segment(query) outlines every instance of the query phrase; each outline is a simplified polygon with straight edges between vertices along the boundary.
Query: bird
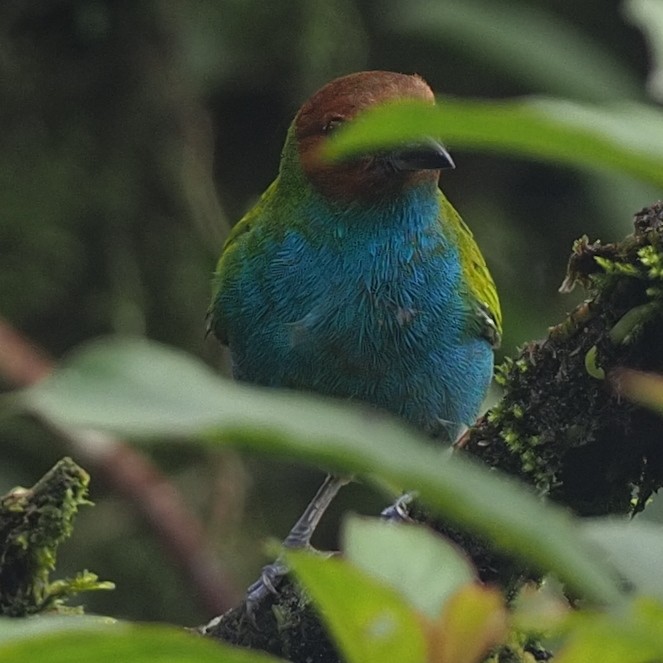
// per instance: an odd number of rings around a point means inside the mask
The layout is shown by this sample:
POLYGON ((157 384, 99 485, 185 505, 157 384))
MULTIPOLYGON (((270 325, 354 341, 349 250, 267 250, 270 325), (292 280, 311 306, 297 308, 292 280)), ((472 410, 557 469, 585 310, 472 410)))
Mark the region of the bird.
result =
MULTIPOLYGON (((234 379, 271 388, 305 391, 361 403, 395 415, 441 443, 452 443, 463 428, 474 423, 492 378, 494 350, 501 340, 502 318, 496 286, 471 231, 439 188, 440 171, 456 167, 443 143, 432 137, 386 149, 370 150, 351 158, 329 161, 323 153, 330 139, 363 112, 383 103, 411 100, 434 105, 434 93, 421 76, 385 71, 363 71, 333 79, 304 102, 288 129, 276 179, 227 236, 214 276, 214 293, 208 313, 208 330, 229 349, 234 379)), ((329 475, 282 545, 289 547, 307 547, 319 518, 347 478, 329 475)), ((249 596, 257 600, 272 590, 286 569, 279 561, 263 569, 261 579, 249 588, 249 596)))

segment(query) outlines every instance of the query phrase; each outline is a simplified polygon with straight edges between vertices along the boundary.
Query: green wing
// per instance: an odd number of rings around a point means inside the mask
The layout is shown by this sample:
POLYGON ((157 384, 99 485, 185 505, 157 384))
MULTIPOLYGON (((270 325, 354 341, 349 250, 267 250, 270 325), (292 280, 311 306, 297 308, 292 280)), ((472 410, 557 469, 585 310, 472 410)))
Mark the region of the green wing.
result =
POLYGON ((490 340, 496 348, 499 344, 502 332, 502 315, 497 290, 484 258, 475 240, 471 231, 445 196, 440 191, 441 222, 444 226, 445 232, 453 235, 459 249, 461 265, 468 288, 469 295, 480 333, 490 340))
POLYGON ((272 198, 276 189, 277 181, 276 179, 265 191, 257 202, 232 228, 225 242, 219 259, 216 268, 213 281, 213 297, 206 318, 206 334, 213 333, 222 343, 227 344, 226 334, 220 321, 222 311, 217 310, 217 295, 232 278, 240 263, 237 252, 248 239, 254 226, 265 216, 265 209, 272 198))
POLYGON ((278 178, 265 190, 258 201, 232 228, 224 244, 221 255, 217 264, 216 274, 219 276, 226 253, 229 252, 242 236, 249 232, 255 223, 259 219, 263 217, 265 208, 273 196, 277 186, 278 178))

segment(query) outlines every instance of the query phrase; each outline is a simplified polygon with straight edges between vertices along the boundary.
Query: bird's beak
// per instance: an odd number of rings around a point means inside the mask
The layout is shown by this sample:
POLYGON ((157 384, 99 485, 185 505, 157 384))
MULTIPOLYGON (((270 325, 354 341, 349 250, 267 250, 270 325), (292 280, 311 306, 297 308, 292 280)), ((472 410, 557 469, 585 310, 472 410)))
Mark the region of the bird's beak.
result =
POLYGON ((455 168, 454 161, 442 144, 433 139, 426 140, 428 141, 407 145, 389 152, 386 157, 394 169, 400 171, 432 170, 439 169, 455 168))

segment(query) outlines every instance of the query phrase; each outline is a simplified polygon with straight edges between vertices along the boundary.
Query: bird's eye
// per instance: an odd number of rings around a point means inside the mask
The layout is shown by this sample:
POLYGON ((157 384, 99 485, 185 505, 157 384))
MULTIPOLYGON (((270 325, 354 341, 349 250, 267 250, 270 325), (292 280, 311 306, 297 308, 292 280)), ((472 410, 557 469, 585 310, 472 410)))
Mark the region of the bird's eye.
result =
POLYGON ((323 134, 329 134, 335 131, 343 122, 343 118, 339 117, 333 117, 326 121, 322 128, 323 134))

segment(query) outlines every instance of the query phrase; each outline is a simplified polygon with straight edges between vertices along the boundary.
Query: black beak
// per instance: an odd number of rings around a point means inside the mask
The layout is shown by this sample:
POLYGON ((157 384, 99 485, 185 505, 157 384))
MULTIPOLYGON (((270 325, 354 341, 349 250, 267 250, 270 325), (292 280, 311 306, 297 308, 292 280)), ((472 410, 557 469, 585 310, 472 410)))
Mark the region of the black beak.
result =
POLYGON ((454 161, 442 144, 435 140, 431 139, 424 142, 409 145, 393 150, 385 156, 393 168, 398 171, 405 171, 428 170, 455 168, 454 161))

